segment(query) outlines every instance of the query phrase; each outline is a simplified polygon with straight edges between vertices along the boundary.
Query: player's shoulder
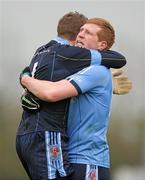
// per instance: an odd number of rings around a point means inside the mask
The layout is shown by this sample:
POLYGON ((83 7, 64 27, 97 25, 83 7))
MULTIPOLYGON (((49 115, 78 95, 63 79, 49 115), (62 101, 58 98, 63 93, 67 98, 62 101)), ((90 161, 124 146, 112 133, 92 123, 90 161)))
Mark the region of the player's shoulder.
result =
POLYGON ((110 72, 110 68, 105 67, 107 66, 99 65, 94 65, 96 68, 97 69, 103 72, 109 73, 110 72))
POLYGON ((57 44, 58 43, 54 40, 52 40, 47 43, 42 45, 37 48, 36 52, 39 52, 51 47, 57 44))
POLYGON ((100 65, 94 65, 90 66, 91 69, 89 70, 93 72, 90 73, 94 75, 94 78, 107 79, 108 79, 108 76, 110 78, 111 77, 111 73, 110 69, 107 68, 107 67, 100 65))
POLYGON ((110 73, 110 69, 102 65, 92 65, 87 68, 91 68, 89 69, 95 72, 97 72, 97 75, 99 73, 106 74, 110 73))
POLYGON ((88 78, 86 79, 90 79, 90 78, 95 80, 95 81, 99 79, 105 79, 103 80, 107 79, 106 80, 111 77, 111 74, 110 69, 106 68, 105 66, 99 65, 92 65, 88 67, 79 72, 79 74, 82 74, 83 76, 84 78, 84 76, 88 78))

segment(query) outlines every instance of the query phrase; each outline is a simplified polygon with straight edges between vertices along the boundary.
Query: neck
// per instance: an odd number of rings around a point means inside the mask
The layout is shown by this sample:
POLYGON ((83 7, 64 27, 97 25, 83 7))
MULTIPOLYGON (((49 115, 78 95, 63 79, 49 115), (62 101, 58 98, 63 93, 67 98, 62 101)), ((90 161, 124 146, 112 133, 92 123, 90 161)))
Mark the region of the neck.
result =
POLYGON ((68 40, 70 44, 71 45, 75 45, 75 40, 70 40, 72 41, 68 40))

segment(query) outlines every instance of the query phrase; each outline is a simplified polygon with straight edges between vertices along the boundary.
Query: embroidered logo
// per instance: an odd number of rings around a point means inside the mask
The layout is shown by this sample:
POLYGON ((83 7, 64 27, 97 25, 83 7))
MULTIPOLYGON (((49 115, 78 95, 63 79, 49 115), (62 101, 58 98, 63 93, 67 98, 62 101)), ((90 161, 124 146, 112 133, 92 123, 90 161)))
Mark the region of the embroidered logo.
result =
POLYGON ((95 170, 90 170, 89 173, 89 177, 88 175, 89 179, 90 180, 96 180, 96 170, 94 169, 95 170))
POLYGON ((56 146, 51 146, 50 149, 51 158, 54 159, 58 159, 59 155, 60 155, 60 151, 58 146, 54 145, 56 146))

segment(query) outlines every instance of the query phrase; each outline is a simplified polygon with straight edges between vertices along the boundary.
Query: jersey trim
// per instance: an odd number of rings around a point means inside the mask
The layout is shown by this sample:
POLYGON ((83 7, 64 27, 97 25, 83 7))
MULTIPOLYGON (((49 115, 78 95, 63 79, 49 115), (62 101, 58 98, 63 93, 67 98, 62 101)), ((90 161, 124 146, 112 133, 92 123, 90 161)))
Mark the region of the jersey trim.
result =
POLYGON ((74 86, 78 93, 78 94, 82 94, 82 90, 81 89, 78 85, 74 80, 70 79, 69 82, 74 86))

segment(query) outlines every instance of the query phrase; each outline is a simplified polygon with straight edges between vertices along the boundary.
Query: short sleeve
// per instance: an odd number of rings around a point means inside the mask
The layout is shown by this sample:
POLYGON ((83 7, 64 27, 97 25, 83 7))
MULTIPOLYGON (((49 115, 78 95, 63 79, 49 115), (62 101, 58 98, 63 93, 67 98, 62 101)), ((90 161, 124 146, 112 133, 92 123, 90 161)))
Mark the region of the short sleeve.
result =
POLYGON ((104 84, 108 81, 108 77, 110 77, 110 70, 103 66, 91 65, 90 67, 86 68, 79 72, 67 78, 70 82, 77 90, 79 94, 82 93, 84 93, 96 87, 100 88, 98 87, 104 86, 104 84))

